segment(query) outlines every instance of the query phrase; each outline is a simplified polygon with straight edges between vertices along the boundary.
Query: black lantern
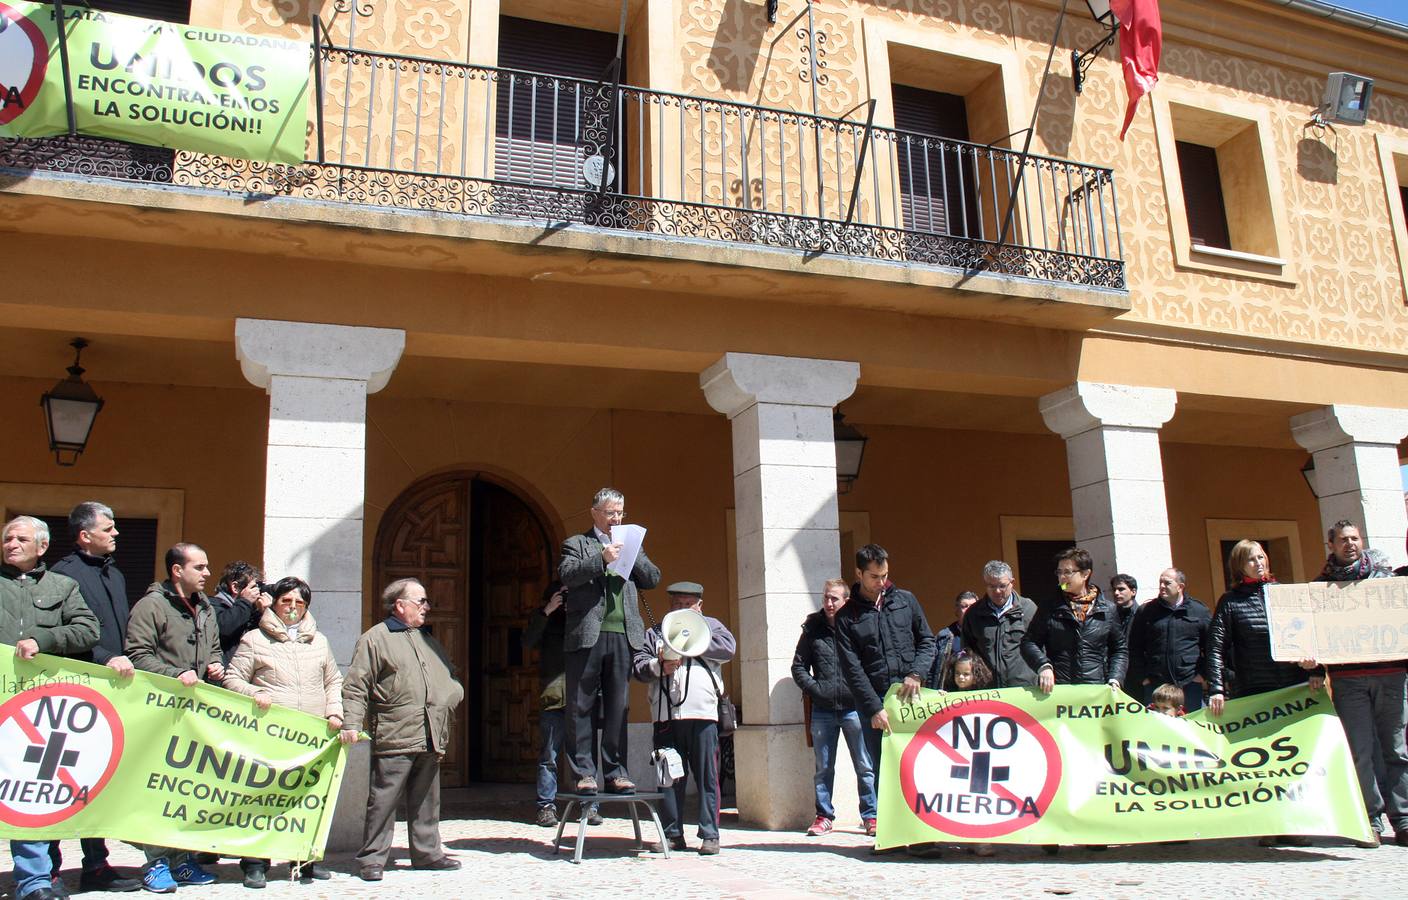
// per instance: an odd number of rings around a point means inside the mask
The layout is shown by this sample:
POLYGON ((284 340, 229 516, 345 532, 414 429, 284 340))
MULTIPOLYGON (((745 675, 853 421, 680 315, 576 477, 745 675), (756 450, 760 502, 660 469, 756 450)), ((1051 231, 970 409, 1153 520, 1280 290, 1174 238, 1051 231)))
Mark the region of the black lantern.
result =
POLYGON ((1086 0, 1086 4, 1090 11, 1092 18, 1099 22, 1108 26, 1114 25, 1117 21, 1111 9, 1111 5, 1109 0, 1086 0))
POLYGON ((1307 461, 1300 471, 1310 490, 1313 496, 1319 499, 1320 495, 1318 488, 1318 477, 1315 467, 1313 454, 1307 461))
POLYGON ((859 475, 868 438, 851 425, 845 423, 843 413, 835 411, 833 433, 836 452, 836 464, 838 484, 840 493, 848 493, 859 475))
POLYGON ((1105 28, 1103 35, 1095 44, 1085 51, 1071 50, 1072 75, 1074 92, 1078 95, 1082 93, 1088 71, 1104 48, 1114 41, 1118 33, 1119 23, 1118 19, 1111 9, 1110 0, 1085 0, 1093 19, 1105 28))
POLYGON ((62 466, 73 466, 85 448, 94 422, 104 402, 82 378, 84 371, 80 364, 81 351, 89 345, 84 338, 75 338, 69 343, 75 350, 75 361, 67 370, 70 376, 61 380, 48 392, 41 397, 41 405, 44 409, 49 438, 50 449, 55 453, 57 463, 62 466))

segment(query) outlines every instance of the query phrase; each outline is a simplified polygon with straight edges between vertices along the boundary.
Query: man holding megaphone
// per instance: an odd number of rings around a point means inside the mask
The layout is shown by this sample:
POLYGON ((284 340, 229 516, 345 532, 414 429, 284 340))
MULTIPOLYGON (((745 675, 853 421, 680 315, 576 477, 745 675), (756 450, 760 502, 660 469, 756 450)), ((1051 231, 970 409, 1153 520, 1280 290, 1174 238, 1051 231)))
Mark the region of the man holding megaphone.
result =
POLYGON ((673 611, 646 633, 643 647, 635 654, 633 668, 636 678, 649 683, 657 754, 677 753, 683 771, 667 786, 662 784, 662 824, 672 849, 687 850, 680 813, 686 799, 688 773, 693 772, 699 796, 698 836, 701 856, 719 853, 720 769, 719 764, 720 708, 726 700, 720 667, 735 655, 736 640, 722 622, 701 613, 703 586, 692 582, 676 582, 667 588, 673 611))

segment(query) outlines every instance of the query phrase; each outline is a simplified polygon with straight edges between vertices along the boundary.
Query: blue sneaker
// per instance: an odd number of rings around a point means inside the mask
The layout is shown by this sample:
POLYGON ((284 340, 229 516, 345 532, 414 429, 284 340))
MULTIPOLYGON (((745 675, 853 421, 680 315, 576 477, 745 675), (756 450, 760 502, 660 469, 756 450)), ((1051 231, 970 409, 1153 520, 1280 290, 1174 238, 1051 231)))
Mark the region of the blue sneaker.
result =
POLYGON ((172 875, 167 863, 163 858, 149 864, 142 873, 142 887, 149 892, 160 893, 175 893, 178 886, 172 875))
POLYGON ((191 858, 187 858, 176 866, 172 871, 172 875, 177 883, 183 885, 208 885, 217 881, 216 877, 205 870, 191 858))

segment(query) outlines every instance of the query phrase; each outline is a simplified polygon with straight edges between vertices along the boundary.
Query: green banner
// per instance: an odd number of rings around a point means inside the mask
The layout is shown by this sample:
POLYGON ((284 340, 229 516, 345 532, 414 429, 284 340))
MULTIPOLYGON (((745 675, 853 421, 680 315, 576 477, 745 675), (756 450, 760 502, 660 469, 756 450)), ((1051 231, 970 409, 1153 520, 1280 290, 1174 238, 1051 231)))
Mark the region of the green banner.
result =
MULTIPOLYGON (((248 35, 97 11, 78 4, 64 7, 76 128, 82 134, 233 157, 293 163, 304 161, 310 45, 275 37, 248 35)), ((0 137, 42 137, 68 133, 68 124, 55 7, 25 0, 0 0, 0 137)))
POLYGON ((11 647, 0 643, 0 836, 15 839, 102 837, 229 855, 306 861, 322 858, 347 755, 323 719, 277 706, 261 712, 248 697, 203 684, 187 688, 174 678, 141 672, 122 680, 106 667, 44 655, 22 662, 11 647))
POLYGON ((884 848, 927 842, 977 842, 1031 844, 1105 844, 1289 834, 1369 839, 1370 828, 1343 730, 1329 697, 1300 686, 1228 702, 1223 716, 1214 720, 1204 710, 1181 719, 1152 713, 1126 695, 1103 686, 1058 686, 1051 695, 1020 688, 944 694, 925 690, 913 704, 901 704, 894 688, 885 700, 892 731, 885 739, 881 758, 877 847, 884 848))

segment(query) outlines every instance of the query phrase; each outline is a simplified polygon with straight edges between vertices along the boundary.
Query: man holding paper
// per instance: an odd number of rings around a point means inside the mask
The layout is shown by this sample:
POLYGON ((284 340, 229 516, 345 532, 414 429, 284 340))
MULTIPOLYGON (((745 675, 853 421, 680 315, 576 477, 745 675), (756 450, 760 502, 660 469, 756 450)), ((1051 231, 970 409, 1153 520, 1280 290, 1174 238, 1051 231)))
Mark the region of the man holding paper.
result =
POLYGON ((661 573, 642 550, 645 528, 624 525, 624 496, 617 490, 605 487, 594 495, 591 511, 593 527, 585 533, 567 538, 562 547, 558 575, 567 592, 564 604, 567 616, 564 645, 568 709, 567 745, 577 793, 590 794, 598 792, 592 749, 592 711, 599 693, 602 699, 602 767, 606 792, 631 793, 635 787, 627 772, 627 717, 633 653, 644 645, 644 628, 638 605, 638 591, 657 587, 661 573))

